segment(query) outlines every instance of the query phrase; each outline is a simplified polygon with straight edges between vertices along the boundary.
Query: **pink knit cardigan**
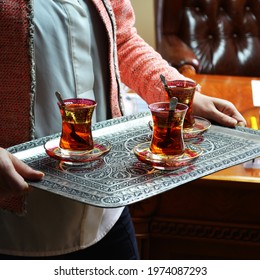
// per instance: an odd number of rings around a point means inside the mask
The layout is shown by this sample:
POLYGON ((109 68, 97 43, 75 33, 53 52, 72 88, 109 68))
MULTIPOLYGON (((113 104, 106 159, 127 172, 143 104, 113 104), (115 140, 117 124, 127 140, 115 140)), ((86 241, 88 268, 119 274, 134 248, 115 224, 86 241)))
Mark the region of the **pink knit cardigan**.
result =
MULTIPOLYGON (((34 138, 34 120, 33 107, 35 92, 35 74, 33 34, 34 30, 33 19, 33 0, 0 0, 0 91, 1 95, 0 108, 0 146, 7 147, 30 140, 34 138)), ((130 0, 92 0, 97 9, 106 28, 109 40, 109 58, 111 87, 110 88, 110 103, 113 117, 120 117, 123 113, 123 108, 120 97, 120 77, 123 82, 140 95, 149 103, 165 98, 161 91, 159 76, 161 72, 169 79, 175 79, 184 78, 176 70, 169 66, 167 62, 161 59, 161 56, 157 53, 139 37, 134 26, 135 20, 130 0)))

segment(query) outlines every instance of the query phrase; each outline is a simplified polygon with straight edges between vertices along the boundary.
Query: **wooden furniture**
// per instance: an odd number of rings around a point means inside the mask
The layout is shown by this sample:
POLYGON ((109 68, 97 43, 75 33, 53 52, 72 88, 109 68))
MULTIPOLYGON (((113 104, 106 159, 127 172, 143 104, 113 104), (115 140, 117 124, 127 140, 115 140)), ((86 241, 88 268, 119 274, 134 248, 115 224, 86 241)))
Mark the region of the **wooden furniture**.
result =
MULTIPOLYGON (((176 188, 154 197, 132 205, 130 207, 136 230, 136 234, 142 259, 260 259, 260 184, 260 169, 246 169, 240 164, 176 188)), ((251 88, 251 78, 245 77, 219 76, 211 75, 197 75, 192 78, 202 85, 202 91, 212 96, 219 97, 232 101, 242 113, 253 107, 251 88)))

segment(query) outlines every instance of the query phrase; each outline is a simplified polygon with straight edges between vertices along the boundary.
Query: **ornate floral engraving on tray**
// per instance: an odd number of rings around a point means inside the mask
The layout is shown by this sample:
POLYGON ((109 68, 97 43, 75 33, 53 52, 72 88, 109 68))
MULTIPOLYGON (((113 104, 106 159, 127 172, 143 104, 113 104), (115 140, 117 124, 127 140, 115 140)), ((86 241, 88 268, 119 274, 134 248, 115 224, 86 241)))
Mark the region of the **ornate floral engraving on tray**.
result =
POLYGON ((46 174, 42 182, 31 182, 32 186, 92 205, 100 207, 118 207, 133 203, 147 198, 228 167, 242 163, 260 155, 260 133, 244 128, 230 129, 213 125, 204 135, 192 140, 202 148, 203 152, 201 156, 184 167, 171 171, 161 171, 138 161, 132 151, 134 146, 143 142, 150 141, 151 133, 148 123, 151 118, 148 112, 98 123, 93 126, 93 137, 104 138, 112 144, 112 148, 107 155, 84 166, 72 167, 61 163, 47 156, 43 147, 44 143, 50 139, 59 137, 59 134, 54 135, 12 147, 9 150, 34 168, 42 171, 46 174))

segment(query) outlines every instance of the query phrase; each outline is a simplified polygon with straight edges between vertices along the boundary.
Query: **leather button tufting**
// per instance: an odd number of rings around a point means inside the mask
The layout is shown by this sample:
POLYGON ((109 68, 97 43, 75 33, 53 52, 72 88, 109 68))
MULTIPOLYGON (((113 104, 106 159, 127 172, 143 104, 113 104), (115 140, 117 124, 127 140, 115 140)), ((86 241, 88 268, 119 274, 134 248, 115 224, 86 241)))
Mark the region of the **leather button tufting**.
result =
POLYGON ((260 54, 259 50, 260 44, 260 0, 198 0, 194 1, 174 0, 154 0, 155 4, 156 26, 156 48, 167 61, 173 66, 179 68, 184 66, 193 67, 197 73, 201 73, 240 76, 260 76, 260 54))

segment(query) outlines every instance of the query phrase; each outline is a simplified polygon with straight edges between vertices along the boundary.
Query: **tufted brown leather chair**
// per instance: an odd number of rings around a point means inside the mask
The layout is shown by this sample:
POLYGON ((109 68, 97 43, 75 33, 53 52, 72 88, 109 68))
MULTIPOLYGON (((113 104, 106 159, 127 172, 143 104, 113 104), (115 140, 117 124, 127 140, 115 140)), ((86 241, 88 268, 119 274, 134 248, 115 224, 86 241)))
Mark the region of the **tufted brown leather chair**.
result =
POLYGON ((156 34, 156 49, 171 65, 179 69, 184 75, 186 70, 198 73, 203 73, 225 75, 252 76, 260 77, 260 0, 154 0, 155 10, 156 34))

